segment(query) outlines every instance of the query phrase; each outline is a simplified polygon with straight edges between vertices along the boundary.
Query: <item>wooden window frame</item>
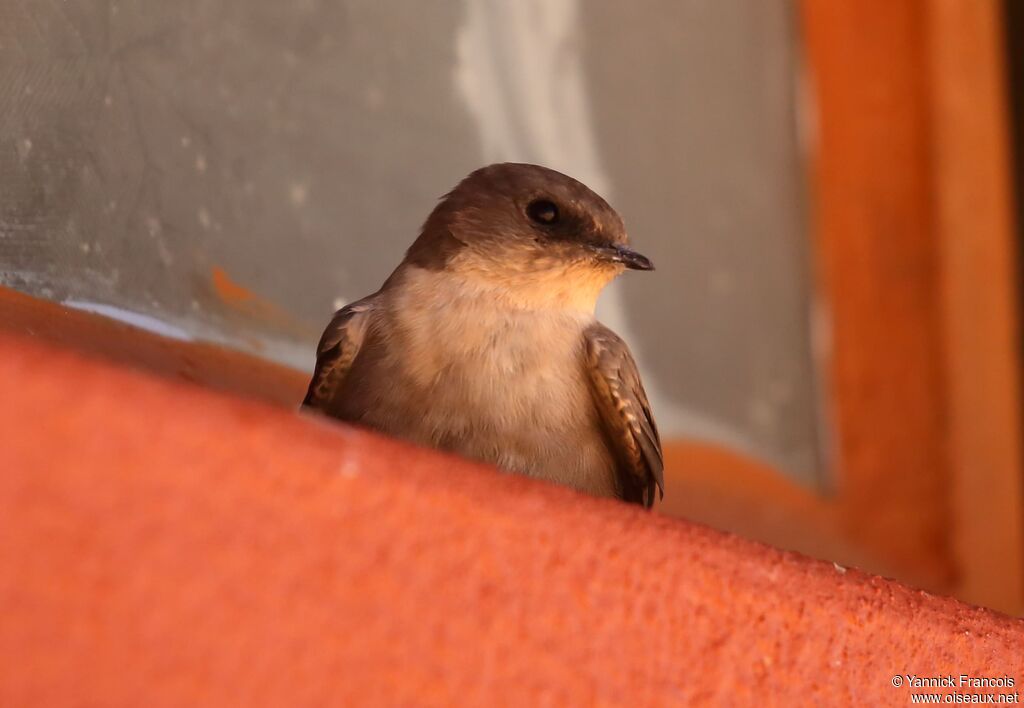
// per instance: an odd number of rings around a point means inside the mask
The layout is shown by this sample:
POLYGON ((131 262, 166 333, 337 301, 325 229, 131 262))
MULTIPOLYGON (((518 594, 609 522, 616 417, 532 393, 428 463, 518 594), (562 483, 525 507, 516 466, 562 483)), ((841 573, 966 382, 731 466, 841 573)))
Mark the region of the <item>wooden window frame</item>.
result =
POLYGON ((1002 5, 998 2, 936 0, 925 3, 874 0, 852 3, 805 0, 800 7, 816 142, 811 168, 812 234, 818 292, 830 336, 826 384, 835 431, 831 475, 836 487, 827 497, 800 487, 766 465, 709 445, 681 441, 667 445, 668 496, 663 510, 779 545, 863 567, 1007 611, 1024 610, 1024 479, 1021 466, 1018 315, 1002 5))

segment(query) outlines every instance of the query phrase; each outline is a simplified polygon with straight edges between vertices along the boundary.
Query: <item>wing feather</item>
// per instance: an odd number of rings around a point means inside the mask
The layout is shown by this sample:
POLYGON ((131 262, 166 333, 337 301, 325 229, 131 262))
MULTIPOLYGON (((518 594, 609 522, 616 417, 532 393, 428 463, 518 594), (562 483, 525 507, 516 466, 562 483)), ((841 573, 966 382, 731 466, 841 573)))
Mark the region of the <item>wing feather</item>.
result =
POLYGON ((344 380, 361 348, 374 306, 373 295, 347 306, 337 311, 323 333, 317 349, 317 360, 307 393, 302 406, 325 411, 344 380))
POLYGON ((592 392, 604 429, 617 462, 620 485, 625 500, 651 507, 654 501, 655 489, 664 497, 663 459, 660 438, 635 362, 625 342, 605 326, 597 324, 586 331, 586 364, 592 392))

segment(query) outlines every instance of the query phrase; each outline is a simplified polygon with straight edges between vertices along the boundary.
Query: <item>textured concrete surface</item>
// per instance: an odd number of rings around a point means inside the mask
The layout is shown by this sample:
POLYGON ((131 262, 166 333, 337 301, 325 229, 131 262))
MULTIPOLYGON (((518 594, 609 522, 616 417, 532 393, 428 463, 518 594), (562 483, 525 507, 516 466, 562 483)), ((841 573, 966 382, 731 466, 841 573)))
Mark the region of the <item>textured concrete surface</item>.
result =
POLYGON ((435 705, 908 704, 909 690, 891 685, 895 674, 1024 678, 1024 622, 617 503, 596 500, 259 404, 91 361, 4 335, 0 339, 0 431, 0 607, 0 705, 435 705))

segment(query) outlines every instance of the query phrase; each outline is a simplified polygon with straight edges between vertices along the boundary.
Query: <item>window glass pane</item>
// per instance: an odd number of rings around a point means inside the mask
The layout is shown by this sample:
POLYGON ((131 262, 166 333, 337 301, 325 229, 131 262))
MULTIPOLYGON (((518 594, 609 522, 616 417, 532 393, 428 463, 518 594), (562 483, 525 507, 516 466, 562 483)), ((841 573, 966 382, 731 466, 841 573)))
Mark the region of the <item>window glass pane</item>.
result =
POLYGON ((332 308, 376 289, 400 258, 436 199, 468 171, 489 161, 512 160, 542 163, 574 175, 604 194, 624 214, 636 246, 657 262, 654 274, 627 274, 603 297, 599 315, 628 338, 640 361, 666 438, 707 437, 770 461, 797 479, 812 482, 821 471, 815 378, 810 342, 809 257, 797 123, 798 27, 786 0, 617 1, 405 2, 210 0, 68 3, 0 0, 0 83, 6 96, 0 118, 0 282, 35 294, 131 320, 176 336, 220 341, 297 367, 310 368, 314 343, 332 308))

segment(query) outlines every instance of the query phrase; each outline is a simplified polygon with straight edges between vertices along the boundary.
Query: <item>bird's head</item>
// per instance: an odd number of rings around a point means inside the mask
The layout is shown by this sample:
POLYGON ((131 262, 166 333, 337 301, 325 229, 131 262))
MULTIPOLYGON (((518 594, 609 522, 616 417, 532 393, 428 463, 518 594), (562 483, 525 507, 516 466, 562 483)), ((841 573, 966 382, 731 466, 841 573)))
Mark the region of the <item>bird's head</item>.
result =
POLYGON ((625 269, 654 270, 651 261, 630 248, 624 224, 617 212, 602 198, 579 181, 558 172, 537 165, 504 163, 478 169, 465 178, 438 204, 425 223, 421 235, 407 253, 406 262, 430 269, 443 269, 528 307, 569 307, 593 311, 599 292, 625 269))

